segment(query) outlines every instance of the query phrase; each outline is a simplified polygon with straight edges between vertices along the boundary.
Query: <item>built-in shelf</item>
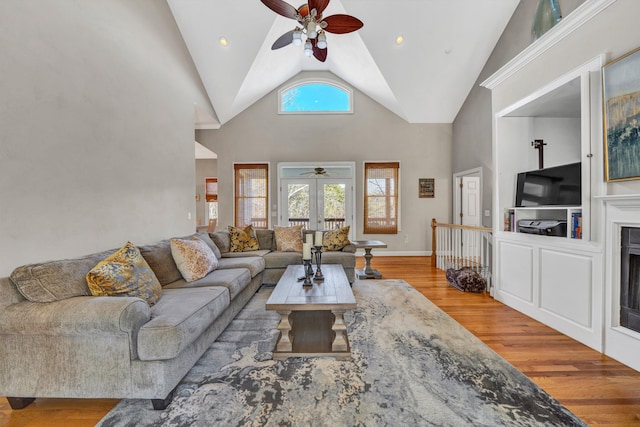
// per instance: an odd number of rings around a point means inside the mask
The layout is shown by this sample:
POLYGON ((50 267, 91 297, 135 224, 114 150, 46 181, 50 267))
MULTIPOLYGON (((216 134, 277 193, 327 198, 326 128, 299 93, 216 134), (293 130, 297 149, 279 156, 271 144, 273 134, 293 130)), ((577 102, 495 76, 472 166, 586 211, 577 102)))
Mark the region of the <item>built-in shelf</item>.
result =
POLYGON ((508 227, 505 225, 505 231, 516 232, 527 234, 537 234, 535 233, 526 233, 526 231, 520 229, 520 221, 526 221, 529 229, 538 227, 546 221, 564 221, 566 225, 562 235, 557 235, 558 227, 548 231, 548 235, 543 228, 540 234, 546 237, 556 237, 568 239, 582 239, 582 207, 570 206, 537 206, 535 207, 516 207, 508 209, 505 213, 505 219, 508 215, 508 227))
MULTIPOLYGON (((602 306, 600 296, 602 292, 602 252, 600 246, 592 240, 592 190, 597 187, 594 170, 602 162, 595 144, 600 144, 600 134, 594 110, 599 104, 598 87, 603 57, 599 56, 579 67, 564 74, 495 112, 494 163, 496 192, 494 196, 494 211, 503 213, 509 231, 496 232, 494 240, 494 298, 560 331, 597 350, 602 350, 602 306), (545 168, 581 162, 581 199, 579 205, 514 207, 518 173, 534 170, 539 167, 539 151, 534 148, 536 139, 546 142, 543 159, 545 168), (555 227, 549 234, 537 233, 545 220, 566 222, 566 229, 555 227)), ((518 78, 518 68, 514 67, 504 79, 518 78)), ((495 90, 501 90, 499 81, 495 90)))

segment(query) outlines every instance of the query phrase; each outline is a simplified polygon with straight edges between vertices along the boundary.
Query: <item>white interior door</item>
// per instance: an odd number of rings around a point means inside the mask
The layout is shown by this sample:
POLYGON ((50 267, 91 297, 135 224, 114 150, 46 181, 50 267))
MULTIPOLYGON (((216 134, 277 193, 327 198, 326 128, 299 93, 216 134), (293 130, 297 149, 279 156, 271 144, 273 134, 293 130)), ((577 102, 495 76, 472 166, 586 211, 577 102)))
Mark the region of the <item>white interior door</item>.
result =
POLYGON ((461 225, 477 226, 481 226, 480 197, 480 178, 477 176, 463 176, 462 179, 461 204, 461 225))

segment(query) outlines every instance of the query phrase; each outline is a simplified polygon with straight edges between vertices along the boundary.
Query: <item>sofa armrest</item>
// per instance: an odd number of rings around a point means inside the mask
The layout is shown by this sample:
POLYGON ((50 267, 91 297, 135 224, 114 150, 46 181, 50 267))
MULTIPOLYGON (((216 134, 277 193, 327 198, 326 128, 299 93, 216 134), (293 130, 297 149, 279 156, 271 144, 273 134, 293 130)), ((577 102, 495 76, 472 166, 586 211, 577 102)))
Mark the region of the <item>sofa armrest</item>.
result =
POLYGON ((348 244, 341 250, 344 252, 355 253, 357 249, 357 247, 356 246, 352 244, 348 244))
POLYGON ((131 297, 75 297, 48 303, 40 303, 24 301, 10 305, 0 311, 0 335, 46 335, 85 336, 89 337, 101 334, 108 335, 128 335, 132 357, 137 356, 136 344, 138 331, 142 325, 150 321, 150 308, 143 299, 131 297))

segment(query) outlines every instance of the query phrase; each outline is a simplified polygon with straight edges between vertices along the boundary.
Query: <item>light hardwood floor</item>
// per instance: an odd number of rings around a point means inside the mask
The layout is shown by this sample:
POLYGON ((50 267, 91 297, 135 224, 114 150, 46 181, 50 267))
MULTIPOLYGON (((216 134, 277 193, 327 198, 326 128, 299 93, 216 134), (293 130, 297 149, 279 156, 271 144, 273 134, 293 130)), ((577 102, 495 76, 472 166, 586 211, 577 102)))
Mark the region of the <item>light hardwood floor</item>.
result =
MULTIPOLYGON (((545 326, 483 294, 462 293, 448 285, 443 272, 430 268, 430 257, 381 257, 375 256, 371 264, 387 278, 399 278, 404 279, 558 400, 583 420, 590 425, 629 426, 640 425, 640 373, 617 362, 545 326)), ((38 399, 27 408, 19 411, 11 411, 5 399, 0 398, 0 426, 93 426, 116 404, 118 400, 78 399, 38 399)), ((358 269, 363 267, 363 259, 359 256, 358 269)))

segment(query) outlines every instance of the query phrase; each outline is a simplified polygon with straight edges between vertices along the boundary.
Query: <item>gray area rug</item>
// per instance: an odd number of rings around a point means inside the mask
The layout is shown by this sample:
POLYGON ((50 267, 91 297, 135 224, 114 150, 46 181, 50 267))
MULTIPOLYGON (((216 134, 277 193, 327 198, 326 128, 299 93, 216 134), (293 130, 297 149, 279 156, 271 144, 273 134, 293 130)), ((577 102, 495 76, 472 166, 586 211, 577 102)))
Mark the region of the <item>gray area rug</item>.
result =
POLYGON ((353 288, 358 304, 357 309, 345 315, 353 357, 353 361, 337 361, 330 358, 294 358, 276 362, 271 360, 271 352, 275 346, 279 316, 274 312, 265 311, 264 305, 272 289, 261 289, 181 382, 171 405, 165 411, 154 411, 149 400, 123 400, 100 421, 99 426, 436 426, 580 426, 584 423, 403 280, 381 280, 376 281, 357 281, 353 288))

